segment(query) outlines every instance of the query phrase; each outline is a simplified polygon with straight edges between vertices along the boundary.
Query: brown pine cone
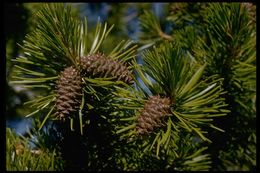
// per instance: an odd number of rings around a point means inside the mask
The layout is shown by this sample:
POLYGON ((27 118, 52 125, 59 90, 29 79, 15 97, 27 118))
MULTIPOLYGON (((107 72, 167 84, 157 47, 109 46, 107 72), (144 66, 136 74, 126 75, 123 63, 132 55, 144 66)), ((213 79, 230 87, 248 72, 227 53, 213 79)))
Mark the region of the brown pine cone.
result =
POLYGON ((59 120, 60 119, 64 120, 68 117, 73 115, 73 113, 77 112, 80 106, 81 102, 81 87, 82 83, 80 73, 75 67, 71 66, 66 68, 61 73, 57 82, 56 87, 57 96, 56 101, 56 117, 57 115, 59 120))
POLYGON ((117 79, 129 84, 133 82, 132 76, 131 75, 131 71, 128 70, 127 66, 123 64, 119 61, 118 60, 114 60, 99 53, 98 54, 90 55, 89 56, 81 57, 81 66, 83 70, 83 74, 84 73, 93 77, 116 77, 117 79))
POLYGON ((171 102, 169 98, 162 98, 159 96, 151 96, 145 104, 143 110, 142 108, 141 114, 138 119, 138 122, 136 128, 138 134, 143 134, 148 133, 154 130, 154 128, 164 125, 162 122, 163 121, 162 118, 166 116, 166 115, 170 113, 170 106, 171 102))

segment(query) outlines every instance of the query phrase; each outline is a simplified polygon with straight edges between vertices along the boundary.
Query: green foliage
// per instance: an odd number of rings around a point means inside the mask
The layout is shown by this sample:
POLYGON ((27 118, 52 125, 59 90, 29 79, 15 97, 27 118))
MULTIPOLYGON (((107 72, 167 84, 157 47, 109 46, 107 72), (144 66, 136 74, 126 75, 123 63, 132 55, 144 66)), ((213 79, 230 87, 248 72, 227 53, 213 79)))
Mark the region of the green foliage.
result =
POLYGON ((195 26, 196 30, 202 29, 200 28, 204 26, 202 24, 205 13, 205 9, 207 8, 209 3, 170 3, 169 6, 169 15, 167 16, 167 20, 171 22, 174 22, 174 28, 175 30, 179 30, 179 29, 191 26, 195 26))
POLYGON ((160 41, 165 40, 172 40, 172 36, 168 35, 162 31, 160 24, 158 20, 152 13, 148 11, 144 11, 144 15, 143 13, 140 17, 140 25, 141 29, 140 38, 140 42, 146 44, 156 44, 154 43, 160 41))
POLYGON ((62 162, 60 159, 56 150, 51 151, 47 149, 46 151, 44 148, 31 149, 30 145, 29 140, 24 137, 20 137, 16 135, 14 131, 11 131, 8 127, 6 130, 6 139, 7 137, 6 146, 6 169, 9 171, 48 171, 61 170, 62 168, 62 162))
MULTIPOLYGON (((195 56, 200 61, 209 63, 206 74, 206 75, 217 74, 223 78, 224 78, 223 87, 227 92, 224 96, 231 112, 230 112, 226 121, 217 122, 222 128, 227 130, 226 136, 224 134, 226 144, 215 142, 216 146, 220 148, 220 153, 213 154, 213 158, 217 158, 219 154, 221 159, 220 163, 224 164, 221 169, 240 170, 250 170, 254 168, 255 146, 246 147, 249 143, 253 144, 254 142, 250 136, 255 134, 255 123, 256 113, 253 105, 255 104, 254 100, 256 85, 256 38, 255 23, 252 23, 252 17, 244 4, 235 3, 229 4, 225 3, 221 4, 215 3, 217 4, 210 4, 205 19, 207 26, 207 39, 203 41, 202 39, 195 50, 194 48, 195 56), (241 153, 252 153, 250 156, 241 153)), ((213 138, 218 138, 218 135, 214 134, 213 138)), ((214 146, 214 141, 212 145, 214 146)))
MULTIPOLYGON (((210 169, 210 158, 208 154, 205 154, 206 147, 203 147, 199 150, 196 149, 202 145, 196 138, 192 138, 190 134, 186 133, 178 134, 175 132, 173 132, 175 146, 170 149, 166 149, 165 147, 160 147, 160 156, 157 156, 153 149, 151 152, 150 149, 144 151, 144 146, 147 141, 144 137, 142 140, 135 140, 135 142, 128 142, 124 144, 121 148, 121 152, 116 153, 115 157, 117 162, 118 167, 123 170, 129 170, 152 171, 156 170, 158 171, 162 170, 169 171, 173 170, 180 171, 204 171, 210 169)), ((172 146, 173 141, 168 143, 172 146)))
POLYGON ((208 27, 208 39, 202 43, 204 45, 198 47, 199 51, 204 51, 203 55, 199 57, 200 53, 195 57, 200 58, 209 63, 212 69, 210 69, 211 73, 217 73, 226 77, 228 76, 224 74, 233 74, 230 70, 234 71, 235 75, 232 75, 236 78, 242 78, 240 79, 232 79, 232 81, 238 81, 242 80, 244 75, 249 75, 249 81, 245 78, 247 82, 255 81, 255 53, 255 26, 250 24, 249 16, 245 8, 239 4, 235 3, 231 5, 225 4, 212 4, 208 10, 208 14, 206 20, 208 27), (233 69, 229 67, 234 66, 233 69), (220 69, 214 72, 218 68, 220 69), (244 70, 241 71, 242 67, 244 70))

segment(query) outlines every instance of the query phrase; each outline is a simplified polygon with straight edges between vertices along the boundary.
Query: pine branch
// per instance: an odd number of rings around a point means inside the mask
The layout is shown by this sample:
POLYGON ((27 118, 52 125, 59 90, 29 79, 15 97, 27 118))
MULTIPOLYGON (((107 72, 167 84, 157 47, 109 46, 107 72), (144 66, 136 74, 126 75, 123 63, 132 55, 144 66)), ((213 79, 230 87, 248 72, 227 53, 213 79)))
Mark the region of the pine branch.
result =
MULTIPOLYGON (((134 91, 133 90, 132 94, 121 96, 123 98, 128 98, 128 104, 124 107, 124 103, 117 101, 118 107, 123 107, 132 111, 120 118, 122 122, 117 128, 118 129, 117 133, 122 134, 121 138, 127 138, 131 141, 136 141, 139 137, 142 139, 148 140, 144 147, 144 151, 150 151, 155 149, 156 155, 158 158, 164 146, 166 150, 176 146, 173 135, 177 130, 179 134, 181 129, 196 134, 203 140, 210 141, 206 136, 206 131, 202 130, 202 128, 209 127, 222 131, 211 123, 214 117, 222 116, 226 115, 229 111, 225 109, 226 104, 220 96, 224 93, 221 87, 223 79, 221 79, 216 76, 212 76, 201 81, 201 77, 206 66, 199 67, 191 69, 192 65, 196 67, 196 65, 183 51, 182 53, 178 47, 174 47, 169 42, 151 51, 147 51, 143 54, 145 63, 143 66, 143 71, 139 70, 138 72, 145 78, 144 72, 154 79, 154 83, 146 79, 150 83, 146 87, 155 95, 159 94, 161 96, 152 96, 145 101, 139 102, 139 104, 129 101, 138 99, 134 91), (167 100, 169 97, 169 104, 167 100), (131 107, 128 105, 134 105, 131 107)), ((145 100, 145 94, 143 94, 142 100, 145 100)))
POLYGON ((62 162, 59 157, 57 151, 53 150, 54 151, 46 150, 41 147, 42 148, 32 149, 30 146, 29 141, 30 140, 23 137, 22 138, 16 135, 14 131, 12 131, 8 128, 7 129, 6 134, 7 140, 6 147, 6 169, 9 171, 48 171, 61 170, 62 168, 62 162))
POLYGON ((157 18, 152 13, 148 11, 144 11, 144 13, 140 18, 141 32, 140 37, 141 41, 149 42, 149 43, 158 41, 163 40, 167 40, 172 41, 173 38, 169 35, 163 32, 161 28, 160 24, 157 18))
MULTIPOLYGON (((17 65, 15 67, 12 84, 23 84, 23 86, 30 88, 40 88, 47 89, 47 99, 42 100, 37 98, 32 101, 34 104, 30 105, 36 109, 26 117, 28 117, 46 111, 45 117, 41 128, 48 119, 52 118, 56 119, 55 116, 68 118, 67 114, 74 114, 70 116, 72 123, 76 115, 73 115, 77 112, 82 112, 78 108, 82 99, 72 100, 70 99, 76 99, 76 95, 80 95, 85 91, 87 95, 94 95, 97 97, 105 97, 101 93, 99 96, 95 93, 101 88, 108 90, 116 85, 126 86, 132 82, 133 77, 130 70, 132 69, 131 60, 135 57, 137 45, 130 41, 123 41, 106 55, 99 56, 100 48, 114 26, 109 27, 98 22, 96 28, 92 42, 88 39, 89 35, 87 27, 87 20, 80 21, 72 14, 70 5, 65 6, 62 4, 45 4, 36 14, 36 26, 35 30, 27 35, 22 46, 24 54, 16 59, 17 65), (71 104, 77 102, 76 108, 71 104), (103 82, 103 79, 107 80, 107 84, 103 82), (98 59, 98 62, 92 60, 95 56, 94 60, 98 59), (69 106, 70 110, 66 107, 69 106)), ((81 130, 83 125, 80 120, 80 124, 81 130)))
POLYGON ((244 148, 244 152, 247 151, 253 153, 255 152, 253 148, 249 149, 243 146, 248 144, 243 144, 239 141, 247 141, 244 143, 254 143, 251 141, 249 142, 249 136, 255 133, 255 124, 250 122, 255 121, 255 112, 253 107, 256 83, 256 35, 255 24, 253 21, 253 16, 248 7, 241 3, 222 4, 218 3, 214 4, 210 4, 208 9, 205 9, 206 15, 205 21, 208 26, 206 38, 201 38, 196 48, 194 57, 200 61, 208 64, 205 75, 209 76, 213 74, 217 74, 224 79, 223 83, 223 87, 226 92, 223 96, 225 98, 230 110, 229 114, 227 118, 216 122, 220 127, 226 131, 226 135, 218 135, 212 132, 209 133, 214 138, 212 147, 221 149, 218 151, 211 151, 212 153, 213 160, 223 164, 222 167, 219 165, 213 165, 213 169, 236 169, 234 165, 241 164, 238 169, 254 169, 254 158, 253 154, 249 157, 237 154, 241 152, 241 148, 244 148), (221 136, 223 139, 220 144, 217 142, 217 138, 221 136), (246 130, 237 130, 239 129, 248 129, 246 130))

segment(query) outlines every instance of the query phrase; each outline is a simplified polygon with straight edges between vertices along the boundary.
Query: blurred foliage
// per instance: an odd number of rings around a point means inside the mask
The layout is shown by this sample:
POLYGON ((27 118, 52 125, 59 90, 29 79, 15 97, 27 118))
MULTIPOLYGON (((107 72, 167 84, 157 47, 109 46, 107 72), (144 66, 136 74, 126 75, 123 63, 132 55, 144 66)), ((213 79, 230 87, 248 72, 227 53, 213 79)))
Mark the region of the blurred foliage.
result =
MULTIPOLYGON (((11 60, 13 59, 21 53, 21 51, 17 44, 17 43, 21 43, 24 38, 25 34, 29 31, 33 24, 30 22, 33 12, 33 8, 27 8, 26 4, 16 3, 5 3, 5 31, 6 54, 6 74, 7 80, 11 74, 12 76, 12 72, 13 66, 11 60)), ((28 112, 23 107, 22 103, 29 98, 28 93, 20 92, 18 88, 14 88, 9 86, 6 80, 6 86, 7 94, 5 99, 6 103, 6 114, 7 118, 16 118, 17 116, 21 116, 24 112, 28 112)), ((36 3, 34 7, 38 5, 36 5, 36 3)))
POLYGON ((21 43, 24 38, 24 37, 30 30, 33 26, 33 21, 34 11, 38 11, 36 10, 39 9, 42 4, 40 3, 5 3, 5 32, 6 52, 6 56, 7 76, 11 72, 12 67, 10 63, 10 60, 17 56, 21 51, 17 44, 17 43, 21 43))
POLYGON ((51 151, 45 148, 36 148, 32 149, 29 143, 29 139, 24 138, 26 137, 16 135, 15 132, 8 128, 6 130, 6 168, 7 171, 50 171, 61 170, 62 168, 62 160, 58 159, 60 158, 55 150, 51 151))

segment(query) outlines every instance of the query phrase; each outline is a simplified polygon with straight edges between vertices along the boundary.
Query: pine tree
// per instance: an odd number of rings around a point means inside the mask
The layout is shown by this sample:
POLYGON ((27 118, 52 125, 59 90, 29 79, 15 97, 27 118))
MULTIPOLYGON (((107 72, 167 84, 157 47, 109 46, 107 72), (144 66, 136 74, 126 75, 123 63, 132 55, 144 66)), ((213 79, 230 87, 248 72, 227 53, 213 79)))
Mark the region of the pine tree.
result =
POLYGON ((46 4, 35 14, 36 28, 26 36, 21 47, 24 53, 14 60, 15 67, 9 83, 40 91, 38 96, 24 104, 34 110, 26 116, 34 119, 33 127, 26 136, 18 137, 7 129, 7 170, 162 170, 192 171, 207 170, 251 170, 255 168, 255 127, 250 123, 255 121, 255 45, 255 12, 252 4, 188 3, 168 3, 169 12, 165 21, 161 23, 151 11, 145 11, 140 17, 141 34, 138 42, 123 41, 107 46, 113 26, 97 22, 95 31, 89 30, 86 18, 82 20, 72 13, 72 7, 68 4, 46 4), (172 31, 165 33, 164 28, 173 23, 172 31), (35 143, 35 148, 31 149, 30 141, 35 143), (241 131, 237 124, 248 129, 241 131), (143 60, 143 64, 138 64, 138 57, 143 60), (223 140, 225 144, 221 146, 218 140, 223 140), (236 142, 243 139, 245 143, 236 142), (32 141, 36 136, 38 141, 32 141), (233 167, 239 163, 239 167, 233 167))

